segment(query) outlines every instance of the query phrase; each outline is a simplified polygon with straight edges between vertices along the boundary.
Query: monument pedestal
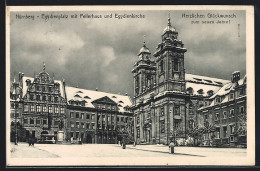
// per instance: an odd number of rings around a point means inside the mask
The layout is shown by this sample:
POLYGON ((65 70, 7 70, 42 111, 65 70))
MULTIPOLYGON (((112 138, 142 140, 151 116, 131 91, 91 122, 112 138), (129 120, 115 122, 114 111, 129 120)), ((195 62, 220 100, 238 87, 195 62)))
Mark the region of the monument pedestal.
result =
POLYGON ((64 140, 64 131, 58 131, 57 136, 57 144, 62 144, 62 143, 64 140))

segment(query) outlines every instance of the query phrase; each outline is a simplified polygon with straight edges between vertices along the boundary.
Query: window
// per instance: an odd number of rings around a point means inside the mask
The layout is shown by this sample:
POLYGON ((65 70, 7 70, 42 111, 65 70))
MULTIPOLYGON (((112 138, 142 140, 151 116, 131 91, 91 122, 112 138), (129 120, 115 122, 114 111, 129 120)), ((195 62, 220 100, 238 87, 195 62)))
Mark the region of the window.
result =
POLYGON ((55 106, 54 108, 54 112, 57 113, 59 113, 59 109, 58 106, 55 106))
POLYGON ((37 91, 41 90, 40 89, 40 86, 36 86, 37 91))
POLYGON ((36 107, 36 111, 39 112, 41 112, 41 106, 37 105, 36 107))
POLYGON ((230 136, 230 142, 234 142, 234 136, 230 136))
POLYGON ((30 100, 34 100, 34 95, 32 93, 30 96, 30 100))
POLYGON ((45 118, 43 121, 43 124, 47 124, 47 120, 45 118))
POLYGON ((95 116, 96 115, 92 114, 91 119, 94 120, 95 116))
POLYGON ((120 119, 117 115, 117 121, 118 123, 120 119))
POLYGON ((11 103, 11 108, 14 108, 14 103, 11 103))
POLYGON ((36 100, 39 101, 40 99, 40 95, 36 95, 36 100))
POLYGON ((45 94, 42 98, 43 101, 46 101, 46 97, 45 94))
POLYGON ((111 121, 114 122, 114 115, 111 116, 111 121))
POLYGON ((90 119, 90 115, 88 114, 86 114, 86 119, 90 119))
POLYGON ((28 112, 29 108, 27 104, 25 104, 24 107, 24 112, 28 112))
POLYGON ((230 134, 234 134, 235 129, 234 131, 234 125, 230 125, 230 134))
POLYGON ((180 122, 177 120, 175 120, 174 123, 174 128, 177 129, 180 127, 180 122))
POLYGON ((190 129, 194 128, 194 122, 195 121, 191 120, 189 122, 189 128, 192 128, 190 129))
POLYGON ((28 124, 28 119, 26 118, 24 118, 24 124, 28 124))
POLYGON ((240 112, 238 113, 243 114, 244 112, 244 107, 242 105, 240 108, 240 112))
POLYGON ((215 114, 216 118, 216 121, 220 120, 219 119, 219 113, 217 113, 215 114))
POLYGON ((76 118, 79 118, 79 112, 76 112, 76 118))
POLYGON ((58 97, 55 97, 54 100, 55 103, 59 102, 58 101, 58 97))
POLYGON ((82 121, 81 124, 81 128, 85 128, 85 125, 82 121))
POLYGON ((226 137, 227 135, 227 127, 223 127, 223 137, 226 137))
POLYGON ((74 128, 74 122, 72 121, 70 121, 70 127, 73 128, 74 128))
POLYGON ((226 119, 227 117, 227 112, 225 110, 223 113, 223 119, 226 119))
POLYGON ((234 93, 231 93, 230 96, 230 100, 233 100, 234 98, 234 93))
POLYGON ((48 101, 51 102, 52 100, 51 96, 48 96, 48 101))
POLYGON ((205 113, 204 117, 207 122, 208 117, 207 113, 206 115, 205 113))
POLYGON ((79 128, 79 122, 76 122, 76 127, 79 128))
POLYGON ((80 138, 79 137, 79 132, 76 132, 76 139, 80 138))
POLYGON ((43 112, 47 112, 47 107, 45 106, 43 106, 43 112))
POLYGON ((30 106, 30 111, 33 112, 35 111, 35 106, 33 105, 30 106))
POLYGON ((64 107, 62 107, 61 106, 60 111, 63 115, 65 111, 64 112, 64 107))
POLYGON ((241 89, 240 92, 239 96, 240 95, 241 96, 245 94, 245 89, 241 89))
POLYGON ((160 125, 161 127, 161 133, 164 133, 165 131, 165 122, 166 121, 162 120, 160 125))
POLYGON ((90 124, 92 125, 92 129, 95 129, 95 123, 90 124))
POLYGON ((74 118, 74 113, 72 112, 70 112, 70 118, 74 118))
POLYGON ((180 70, 178 68, 178 61, 175 57, 174 62, 174 70, 176 71, 180 70))
POLYGON ((175 106, 174 111, 175 116, 176 115, 180 115, 180 107, 179 106, 175 106))
POLYGON ((121 117, 121 122, 124 122, 124 117, 121 117))
POLYGON ((47 91, 46 90, 45 86, 43 86, 42 89, 43 92, 47 91))
POLYGON ((81 119, 84 119, 84 113, 81 113, 81 119))
POLYGON ((40 123, 40 119, 36 119, 36 124, 39 125, 40 123))
POLYGON ((34 124, 34 119, 32 118, 30 118, 30 124, 34 124))
POLYGON ((216 138, 219 139, 220 137, 220 128, 216 128, 216 138))
POLYGON ((53 109, 52 106, 50 106, 48 107, 49 113, 53 113, 53 109))
POLYGON ((163 64, 164 64, 163 60, 161 60, 160 63, 160 72, 162 73, 164 70, 163 64))
POLYGON ((108 123, 110 121, 110 117, 108 115, 107 119, 108 123))
POLYGON ((220 97, 216 97, 215 101, 218 103, 220 103, 220 97))
POLYGON ((49 92, 52 92, 52 87, 49 87, 49 92))
POLYGON ((234 117, 234 109, 231 109, 230 112, 230 117, 234 117))
POLYGON ((115 106, 112 106, 112 110, 115 110, 115 106))
POLYGON ((89 129, 90 129, 90 123, 86 123, 86 128, 89 129))

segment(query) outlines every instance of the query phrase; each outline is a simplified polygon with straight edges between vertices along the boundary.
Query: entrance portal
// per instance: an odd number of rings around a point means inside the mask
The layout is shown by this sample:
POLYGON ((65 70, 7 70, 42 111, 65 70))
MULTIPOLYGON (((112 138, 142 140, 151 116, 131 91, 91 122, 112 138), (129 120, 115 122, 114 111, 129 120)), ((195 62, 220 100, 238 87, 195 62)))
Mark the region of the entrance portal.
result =
POLYGON ((88 133, 86 138, 87 140, 86 139, 87 143, 90 143, 91 145, 92 141, 92 136, 89 134, 88 133))

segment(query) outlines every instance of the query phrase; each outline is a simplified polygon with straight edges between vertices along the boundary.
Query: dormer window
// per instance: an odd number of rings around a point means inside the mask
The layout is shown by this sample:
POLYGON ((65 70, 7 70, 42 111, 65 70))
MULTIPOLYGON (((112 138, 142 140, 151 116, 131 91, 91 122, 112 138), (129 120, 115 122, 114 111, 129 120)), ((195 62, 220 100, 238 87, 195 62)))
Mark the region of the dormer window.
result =
POLYGON ((187 93, 192 95, 193 93, 193 88, 189 87, 188 89, 187 87, 187 93))
POLYGON ((84 96, 85 99, 92 99, 88 96, 84 96))
POLYGON ((112 96, 112 98, 116 98, 116 96, 112 96))
POLYGON ((197 93, 201 95, 204 94, 203 89, 199 89, 197 92, 199 92, 197 93))
POLYGON ((81 96, 77 94, 73 97, 77 97, 81 98, 81 96))
POLYGON ((31 80, 27 79, 26 82, 26 86, 29 86, 31 82, 31 80))
POLYGON ((221 101, 220 97, 216 97, 215 101, 218 103, 222 102, 221 101))
POLYGON ((78 91, 77 93, 84 93, 82 91, 78 91))
POLYGON ((118 103, 122 103, 123 105, 124 102, 120 100, 118 103))
POLYGON ((207 92, 208 96, 212 96, 213 94, 213 90, 210 90, 207 92))

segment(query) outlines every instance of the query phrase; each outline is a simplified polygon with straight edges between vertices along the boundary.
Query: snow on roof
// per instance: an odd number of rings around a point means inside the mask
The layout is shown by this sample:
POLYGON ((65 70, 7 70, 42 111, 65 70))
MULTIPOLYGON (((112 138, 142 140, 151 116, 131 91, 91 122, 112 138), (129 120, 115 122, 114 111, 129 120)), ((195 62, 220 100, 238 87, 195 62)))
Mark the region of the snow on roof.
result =
POLYGON ((197 75, 189 74, 185 74, 186 85, 186 89, 191 88, 193 89, 193 95, 197 95, 208 96, 208 91, 213 91, 213 94, 217 92, 222 86, 231 81, 215 78, 209 77, 197 75), (202 94, 200 93, 203 92, 202 94))
POLYGON ((86 107, 94 108, 92 102, 96 100, 106 96, 112 100, 117 104, 121 104, 117 107, 119 108, 119 112, 125 112, 125 111, 124 107, 128 107, 132 105, 132 102, 130 97, 125 95, 121 95, 109 93, 98 91, 92 90, 88 90, 74 87, 66 86, 65 89, 67 97, 67 101, 73 100, 76 101, 80 101, 84 100, 88 103, 86 103, 86 107), (80 91, 83 93, 80 93, 80 97, 74 95, 79 95, 78 91, 80 91))
MULTIPOLYGON (((23 93, 22 97, 24 97, 27 92, 28 87, 26 83, 26 80, 30 80, 32 84, 33 83, 34 79, 35 78, 29 77, 24 76, 23 78, 22 76, 22 81, 23 85, 22 90, 23 88, 23 93)), ((65 95, 63 85, 61 80, 54 80, 54 83, 60 83, 58 84, 62 87, 60 87, 60 92, 62 97, 65 98, 65 95)))
POLYGON ((189 74, 185 74, 185 80, 189 82, 194 82, 204 84, 209 84, 218 86, 222 86, 227 83, 231 81, 227 80, 215 78, 204 76, 189 74))
POLYGON ((238 86, 240 86, 246 83, 246 75, 245 77, 241 79, 236 83, 234 83, 230 82, 226 84, 222 87, 221 86, 221 90, 220 88, 219 91, 214 94, 211 98, 211 99, 216 97, 217 96, 222 96, 227 94, 230 93, 231 90, 234 90, 234 88, 238 83, 238 86))
POLYGON ((186 87, 187 89, 191 87, 193 90, 193 95, 197 95, 208 96, 208 91, 212 90, 213 92, 213 94, 217 92, 221 87, 212 85, 200 84, 198 83, 186 82, 186 87), (203 94, 201 94, 198 92, 201 88, 203 90, 203 94))

